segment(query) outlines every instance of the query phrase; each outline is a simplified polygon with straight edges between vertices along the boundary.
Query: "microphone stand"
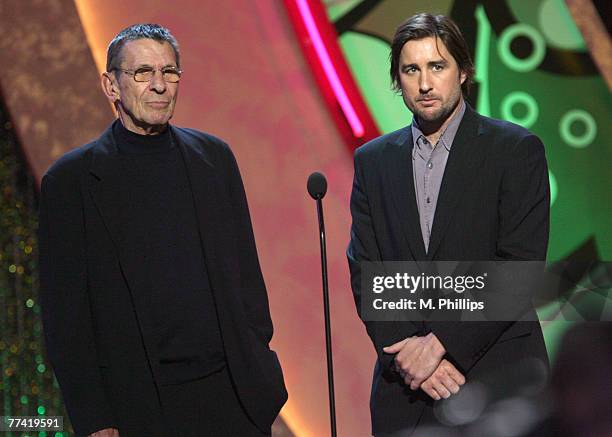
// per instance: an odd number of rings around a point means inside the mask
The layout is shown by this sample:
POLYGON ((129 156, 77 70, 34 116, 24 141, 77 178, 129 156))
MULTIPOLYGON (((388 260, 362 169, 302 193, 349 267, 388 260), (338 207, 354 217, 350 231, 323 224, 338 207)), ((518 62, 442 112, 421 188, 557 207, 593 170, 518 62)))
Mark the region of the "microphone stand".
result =
POLYGON ((316 200, 320 240, 321 262, 324 312, 327 365, 330 416, 331 434, 332 437, 337 437, 336 426, 335 400, 334 391, 333 364, 332 353, 330 313, 327 264, 326 247, 325 232, 323 215, 322 196, 317 196, 316 200))

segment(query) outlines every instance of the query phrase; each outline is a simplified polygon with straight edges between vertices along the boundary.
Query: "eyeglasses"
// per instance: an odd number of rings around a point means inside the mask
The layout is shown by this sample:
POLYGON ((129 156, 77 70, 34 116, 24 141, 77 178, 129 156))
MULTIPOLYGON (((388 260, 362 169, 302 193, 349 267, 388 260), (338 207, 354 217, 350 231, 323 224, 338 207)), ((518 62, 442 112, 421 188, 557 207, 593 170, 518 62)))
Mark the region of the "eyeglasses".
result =
POLYGON ((172 67, 167 67, 159 69, 155 69, 150 67, 142 67, 135 70, 130 70, 122 69, 117 67, 110 70, 117 70, 125 73, 132 76, 136 82, 148 82, 152 80, 156 71, 161 71, 163 80, 169 83, 175 83, 179 82, 182 72, 182 71, 172 67))

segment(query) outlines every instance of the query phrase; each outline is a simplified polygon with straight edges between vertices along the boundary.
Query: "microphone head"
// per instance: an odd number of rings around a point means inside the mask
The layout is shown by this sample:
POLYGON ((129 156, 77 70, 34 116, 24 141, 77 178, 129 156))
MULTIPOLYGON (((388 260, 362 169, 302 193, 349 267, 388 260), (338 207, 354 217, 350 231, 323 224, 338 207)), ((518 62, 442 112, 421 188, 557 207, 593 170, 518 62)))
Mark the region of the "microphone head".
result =
POLYGON ((325 196, 327 189, 327 182, 325 177, 322 173, 314 172, 309 177, 307 183, 307 189, 311 197, 316 200, 321 199, 325 196))

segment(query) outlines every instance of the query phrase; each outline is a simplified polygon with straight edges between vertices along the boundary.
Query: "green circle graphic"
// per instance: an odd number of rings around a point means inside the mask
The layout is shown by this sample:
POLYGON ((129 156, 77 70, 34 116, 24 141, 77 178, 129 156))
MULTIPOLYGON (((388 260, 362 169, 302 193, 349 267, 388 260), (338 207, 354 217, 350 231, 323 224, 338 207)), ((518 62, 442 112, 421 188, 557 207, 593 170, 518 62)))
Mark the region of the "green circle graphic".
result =
POLYGON ((571 147, 580 148, 588 147, 596 137, 597 131, 597 125, 591 114, 584 110, 580 109, 573 109, 564 114, 559 123, 559 130, 561 138, 571 147), (580 122, 584 123, 585 131, 582 135, 574 135, 571 131, 571 127, 574 122, 580 122))
POLYGON ((544 58, 546 50, 546 44, 544 39, 538 31, 531 26, 523 23, 517 23, 506 28, 502 33, 497 44, 498 54, 501 59, 509 68, 518 72, 528 72, 538 67, 544 58), (511 52, 510 47, 513 40, 519 36, 524 36, 530 39, 533 46, 533 51, 527 58, 523 59, 518 58, 511 52))
POLYGON ((537 102, 530 94, 520 91, 516 91, 508 94, 502 101, 500 109, 503 120, 504 119, 520 125, 526 128, 530 127, 537 121, 539 114, 539 108, 537 102), (516 117, 512 112, 513 107, 518 103, 522 103, 527 107, 527 112, 525 116, 521 118, 516 117))

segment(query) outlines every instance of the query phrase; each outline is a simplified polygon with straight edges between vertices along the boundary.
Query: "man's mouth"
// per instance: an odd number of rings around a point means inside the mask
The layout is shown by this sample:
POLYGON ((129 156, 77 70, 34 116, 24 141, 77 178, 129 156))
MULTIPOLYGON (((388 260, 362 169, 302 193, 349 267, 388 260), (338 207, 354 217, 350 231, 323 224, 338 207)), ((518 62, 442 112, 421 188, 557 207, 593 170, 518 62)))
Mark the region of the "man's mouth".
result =
POLYGON ((439 99, 435 98, 431 97, 432 98, 418 98, 420 99, 416 100, 424 106, 431 106, 439 99))
POLYGON ((147 105, 157 109, 161 109, 166 108, 169 104, 171 102, 165 101, 152 101, 150 102, 146 102, 147 105))

